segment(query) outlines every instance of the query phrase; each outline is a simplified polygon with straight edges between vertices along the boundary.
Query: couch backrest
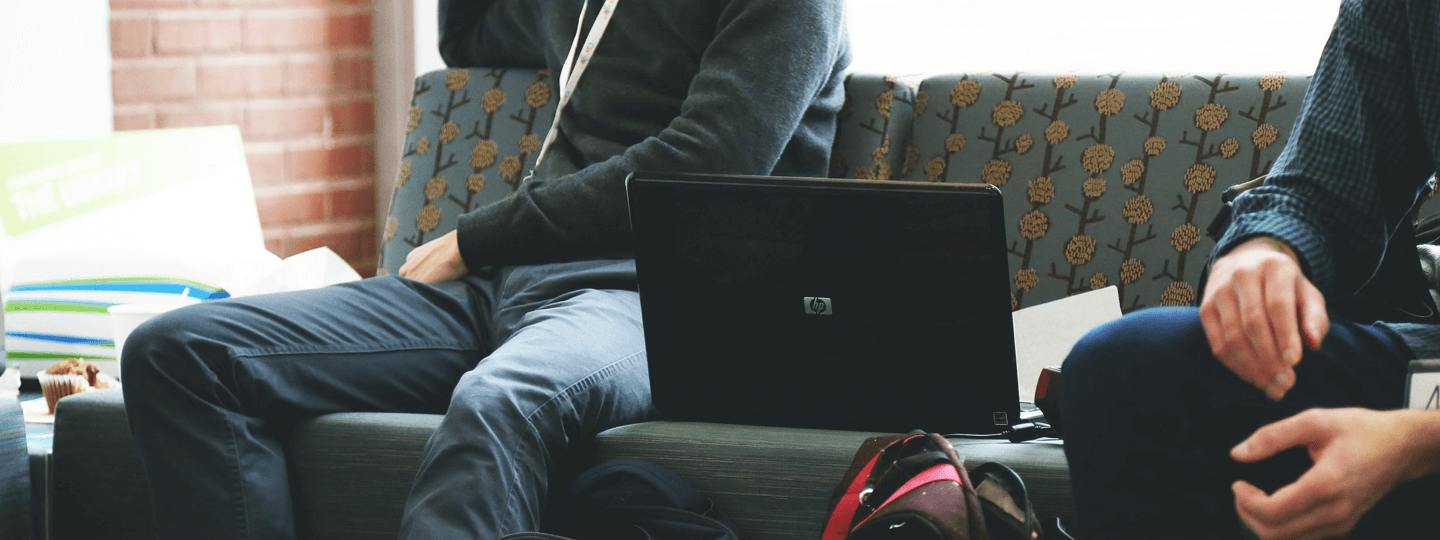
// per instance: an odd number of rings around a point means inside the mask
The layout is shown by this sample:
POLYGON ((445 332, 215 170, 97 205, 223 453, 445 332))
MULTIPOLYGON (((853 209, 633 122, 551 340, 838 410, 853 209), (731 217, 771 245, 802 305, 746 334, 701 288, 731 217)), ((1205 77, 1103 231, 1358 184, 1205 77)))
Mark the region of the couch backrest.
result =
MULTIPOLYGON (((830 177, 941 182, 986 182, 1000 187, 1005 197, 1014 307, 1025 307, 1112 285, 1118 288, 1123 310, 1194 303, 1200 274, 1213 243, 1203 232, 1219 207, 1222 189, 1266 173, 1283 146, 1308 85, 1308 76, 1207 74, 1167 75, 997 73, 939 75, 915 80, 875 74, 853 74, 846 80, 847 104, 841 114, 831 161, 830 177)), ((544 70, 472 68, 432 72, 417 79, 401 166, 381 245, 381 273, 397 272, 409 250, 454 228, 460 214, 507 196, 523 178, 552 119, 556 99, 555 84, 544 70)))
POLYGON ((409 112, 405 144, 386 222, 382 226, 378 274, 396 273, 410 250, 457 227, 459 215, 499 200, 511 193, 533 166, 538 148, 552 121, 557 100, 556 83, 545 70, 472 68, 434 71, 417 78, 409 112))
POLYGON ((1219 208, 1222 189, 1265 174, 1283 147, 1308 84, 1308 76, 1191 74, 1179 75, 983 73, 932 76, 919 82, 916 90, 883 87, 895 77, 851 76, 849 105, 839 133, 831 176, 874 178, 871 152, 887 155, 893 178, 910 181, 983 182, 1001 187, 1011 228, 1007 231, 1015 308, 1025 307, 1114 284, 1125 311, 1160 305, 1187 305, 1196 301, 1199 275, 1214 243, 1203 233, 1219 208), (888 149, 878 147, 869 133, 877 118, 911 124, 902 144, 893 136, 888 149), (912 113, 909 119, 897 118, 902 110, 912 113))

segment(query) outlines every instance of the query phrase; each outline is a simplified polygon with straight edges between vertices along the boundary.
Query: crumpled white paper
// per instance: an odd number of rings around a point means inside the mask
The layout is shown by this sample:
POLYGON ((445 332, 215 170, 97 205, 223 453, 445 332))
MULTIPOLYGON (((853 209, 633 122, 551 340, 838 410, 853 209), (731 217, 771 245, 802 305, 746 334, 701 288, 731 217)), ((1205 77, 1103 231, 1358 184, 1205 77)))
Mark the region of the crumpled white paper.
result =
POLYGON ((20 370, 12 367, 6 367, 0 377, 0 399, 8 399, 13 400, 18 398, 19 390, 21 383, 21 375, 20 370))
POLYGON ((22 376, 30 377, 54 362, 54 358, 76 357, 94 360, 102 371, 118 375, 114 333, 106 307, 119 304, 180 302, 184 296, 193 301, 311 289, 362 279, 357 272, 327 246, 282 259, 262 249, 230 250, 178 245, 161 253, 126 251, 111 253, 49 253, 15 261, 14 272, 3 297, 5 304, 21 303, 29 306, 4 314, 6 337, 3 348, 10 354, 10 363, 21 369, 22 376))
POLYGON ((272 263, 256 261, 256 271, 249 275, 239 275, 228 288, 232 296, 240 296, 314 289, 345 282, 360 280, 361 276, 346 262, 328 247, 320 247, 284 259, 274 258, 272 263))

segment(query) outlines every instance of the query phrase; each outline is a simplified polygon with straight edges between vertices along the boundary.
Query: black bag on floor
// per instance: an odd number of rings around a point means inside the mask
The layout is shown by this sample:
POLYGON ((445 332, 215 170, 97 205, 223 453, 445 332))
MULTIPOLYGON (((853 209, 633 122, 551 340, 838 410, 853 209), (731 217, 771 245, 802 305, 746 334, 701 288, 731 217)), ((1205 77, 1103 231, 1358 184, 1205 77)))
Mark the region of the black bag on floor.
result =
POLYGON ((573 484, 570 504, 576 513, 564 536, 542 533, 519 533, 505 536, 501 540, 655 540, 738 540, 731 526, 711 500, 687 482, 655 463, 637 459, 623 458, 601 463, 578 476, 573 484))

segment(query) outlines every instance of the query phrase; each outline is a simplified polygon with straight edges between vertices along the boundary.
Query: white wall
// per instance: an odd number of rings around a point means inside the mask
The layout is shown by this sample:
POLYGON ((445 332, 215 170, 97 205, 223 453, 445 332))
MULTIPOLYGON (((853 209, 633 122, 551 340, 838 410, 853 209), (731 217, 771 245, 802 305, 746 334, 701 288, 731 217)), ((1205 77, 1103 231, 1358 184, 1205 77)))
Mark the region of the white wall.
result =
POLYGON ((111 86, 111 53, 108 0, 0 0, 0 142, 109 134, 113 129, 113 100, 111 86))
POLYGON ((1340 0, 1207 0, 1199 2, 1165 2, 1142 0, 846 0, 854 52, 853 70, 901 75, 943 72, 1002 71, 1114 71, 1161 73, 1218 71, 1229 72, 1278 71, 1312 73, 1336 16, 1340 0))
POLYGON ((438 49, 438 2, 434 0, 415 0, 414 10, 415 60, 416 74, 423 74, 446 67, 438 49))

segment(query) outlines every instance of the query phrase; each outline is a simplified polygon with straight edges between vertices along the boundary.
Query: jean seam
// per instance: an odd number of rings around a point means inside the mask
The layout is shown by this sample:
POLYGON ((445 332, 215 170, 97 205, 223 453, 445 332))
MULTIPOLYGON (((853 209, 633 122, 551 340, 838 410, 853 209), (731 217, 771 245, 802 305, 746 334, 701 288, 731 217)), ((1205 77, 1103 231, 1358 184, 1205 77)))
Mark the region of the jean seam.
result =
POLYGON ((453 350, 458 351, 479 350, 478 344, 455 341, 418 340, 375 343, 354 344, 344 346, 296 345, 243 349, 231 347, 229 356, 231 360, 243 357, 261 357, 281 355, 363 354, 380 352, 438 350, 453 350))
MULTIPOLYGON (((634 360, 644 356, 646 350, 642 349, 604 366, 561 391, 526 415, 526 423, 531 438, 539 448, 548 463, 550 459, 549 453, 545 451, 545 443, 534 422, 535 416, 562 398, 569 399, 594 387, 597 381, 608 379, 628 368, 633 368, 634 360)), ((511 483, 507 486, 504 505, 505 510, 499 524, 502 531, 514 519, 513 501, 518 490, 521 476, 518 461, 512 458, 511 483)), ((518 456, 524 441, 520 439, 515 446, 513 455, 518 456)))
POLYGON ((240 538, 250 538, 248 522, 249 511, 248 506, 248 500, 243 485, 243 476, 240 471, 241 465, 241 458, 237 443, 238 437, 235 431, 234 419, 229 417, 224 411, 218 413, 226 423, 229 436, 227 443, 229 450, 233 457, 231 469, 232 485, 240 502, 238 520, 241 533, 240 538))

